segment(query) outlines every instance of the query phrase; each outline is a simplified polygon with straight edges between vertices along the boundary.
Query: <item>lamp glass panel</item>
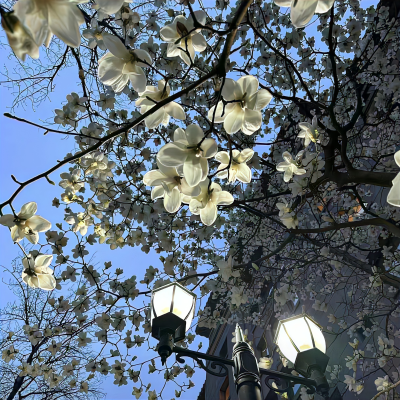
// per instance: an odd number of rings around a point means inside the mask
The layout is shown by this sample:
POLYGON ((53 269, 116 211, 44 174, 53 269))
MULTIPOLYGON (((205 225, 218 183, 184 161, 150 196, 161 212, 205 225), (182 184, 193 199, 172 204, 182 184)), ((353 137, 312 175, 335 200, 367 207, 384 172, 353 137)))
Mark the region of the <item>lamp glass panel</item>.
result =
POLYGON ((158 317, 167 313, 170 312, 173 294, 173 285, 164 288, 160 290, 154 292, 153 296, 152 319, 157 316, 158 317), (153 314, 155 310, 155 315, 153 314))
POLYGON ((193 309, 192 311, 193 303, 193 296, 189 293, 180 287, 176 285, 175 290, 173 313, 182 319, 186 319, 186 328, 189 329, 193 316, 193 309))
POLYGON ((313 344, 311 334, 307 324, 304 316, 296 319, 285 322, 284 324, 289 335, 299 350, 300 352, 314 348, 313 344))
POLYGON ((285 357, 290 361, 294 363, 295 360, 298 353, 297 351, 291 342, 282 324, 280 324, 278 333, 276 343, 279 346, 280 350, 285 357))
POLYGON ((317 348, 324 353, 326 352, 326 344, 325 339, 323 333, 319 327, 311 320, 307 318, 307 321, 309 325, 312 332, 314 339, 316 349, 317 348))

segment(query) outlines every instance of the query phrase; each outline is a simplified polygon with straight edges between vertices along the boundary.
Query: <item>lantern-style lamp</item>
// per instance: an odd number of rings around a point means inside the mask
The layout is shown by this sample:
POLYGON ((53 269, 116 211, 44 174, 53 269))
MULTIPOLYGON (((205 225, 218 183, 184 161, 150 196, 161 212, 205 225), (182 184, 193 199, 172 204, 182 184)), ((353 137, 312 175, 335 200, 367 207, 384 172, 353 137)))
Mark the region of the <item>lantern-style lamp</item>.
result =
POLYGON ((158 351, 164 364, 166 360, 172 352, 174 342, 182 340, 185 336, 185 332, 189 329, 194 316, 195 308, 196 295, 178 283, 174 282, 166 285, 157 289, 153 290, 151 302, 151 314, 152 336, 159 340, 158 351))
POLYGON ((330 357, 325 354, 326 350, 326 344, 325 339, 320 327, 312 318, 305 314, 296 316, 280 321, 278 325, 274 341, 279 346, 280 350, 285 357, 294 364, 294 369, 304 376, 313 379, 317 382, 317 390, 323 393, 330 390, 324 374, 330 357))

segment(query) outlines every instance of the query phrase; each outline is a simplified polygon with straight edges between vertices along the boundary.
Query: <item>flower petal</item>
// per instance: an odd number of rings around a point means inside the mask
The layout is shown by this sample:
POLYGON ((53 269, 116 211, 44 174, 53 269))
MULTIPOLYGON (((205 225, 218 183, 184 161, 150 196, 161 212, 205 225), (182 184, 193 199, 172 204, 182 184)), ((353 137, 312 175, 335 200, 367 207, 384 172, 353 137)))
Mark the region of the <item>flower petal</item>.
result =
POLYGON ((16 225, 11 228, 11 237, 13 241, 13 242, 17 242, 24 238, 24 234, 23 230, 18 227, 16 225))
POLYGON ((387 198, 387 202, 392 205, 395 206, 400 207, 400 173, 399 173, 392 182, 392 187, 389 192, 387 198))
POLYGON ((182 106, 175 102, 171 102, 164 106, 164 108, 166 113, 176 119, 183 120, 187 119, 183 108, 182 107, 182 106))
MULTIPOLYGON (((137 49, 133 51, 134 55, 138 57, 140 60, 145 61, 149 64, 153 63, 152 62, 152 59, 150 55, 147 51, 141 49, 137 49)), ((137 61, 136 64, 140 67, 148 67, 148 65, 139 61, 137 61)))
POLYGON ((54 276, 49 274, 39 274, 37 280, 38 278, 38 287, 39 287, 44 290, 54 290, 56 286, 56 280, 54 276))
POLYGON ((225 151, 220 151, 215 155, 215 159, 222 164, 229 164, 230 158, 229 153, 225 151))
POLYGON ((218 193, 217 204, 220 205, 229 205, 233 203, 234 199, 232 195, 228 192, 226 191, 222 191, 218 193))
POLYGON ((182 178, 181 181, 179 188, 182 193, 187 196, 195 197, 199 195, 200 195, 201 191, 200 186, 192 186, 194 187, 189 186, 185 178, 182 178))
POLYGON ((195 50, 201 52, 205 50, 207 46, 207 43, 205 39, 200 33, 196 33, 196 34, 192 36, 192 43, 195 50))
POLYGON ((35 202, 31 202, 24 204, 21 208, 20 213, 19 211, 18 216, 18 217, 24 220, 26 220, 32 217, 37 211, 37 203, 35 202))
POLYGON ((235 133, 241 129, 243 124, 245 114, 242 108, 238 105, 237 106, 233 112, 229 113, 226 117, 223 124, 224 128, 228 134, 232 134, 235 133))
POLYGON ((186 129, 185 133, 187 141, 191 147, 192 146, 197 145, 203 138, 204 134, 202 129, 201 128, 201 127, 196 124, 190 124, 186 129))
POLYGON ((160 149, 159 154, 158 152, 157 158, 162 165, 169 167, 175 167, 184 164, 185 161, 188 155, 188 152, 175 145, 174 143, 168 143, 160 149))
POLYGON ((129 52, 119 38, 113 35, 107 33, 103 33, 102 35, 103 37, 103 41, 108 50, 116 57, 121 59, 125 59, 129 58, 129 52))
POLYGON ((170 195, 166 193, 165 192, 164 199, 164 206, 166 210, 170 213, 175 213, 179 208, 181 204, 181 196, 182 196, 178 189, 176 187, 172 190, 170 195))
POLYGON ((226 78, 221 92, 224 99, 228 101, 237 100, 242 98, 243 94, 240 87, 235 80, 228 78, 226 78))
POLYGON ((252 176, 251 169, 244 163, 240 163, 242 164, 238 164, 236 169, 237 169, 236 179, 244 183, 249 183, 251 180, 252 176))
POLYGON ((15 216, 11 214, 6 214, 8 215, 1 216, 0 219, 0 224, 6 226, 10 228, 14 226, 15 224, 14 219, 15 221, 15 216))
POLYGON ((243 133, 250 135, 252 134, 261 127, 262 119, 262 115, 260 111, 256 110, 251 110, 246 108, 244 114, 244 119, 242 129, 243 133))
POLYGON ((258 87, 259 83, 257 78, 251 75, 247 75, 242 77, 237 81, 238 86, 241 88, 241 92, 244 94, 246 93, 248 97, 257 92, 258 87))
POLYGON ((316 8, 315 13, 325 13, 331 9, 333 5, 335 0, 319 0, 316 8))
POLYGON ((282 7, 290 7, 292 2, 292 0, 274 0, 274 3, 279 6, 282 7))
POLYGON ((152 190, 151 195, 151 199, 154 200, 158 198, 160 198, 164 197, 164 190, 163 186, 159 185, 161 186, 155 186, 152 190))
POLYGON ((260 110, 267 106, 269 104, 273 97, 271 93, 268 90, 264 89, 260 89, 255 95, 254 94, 255 98, 253 109, 256 110, 260 110))
POLYGON ((194 153, 189 153, 184 163, 183 168, 184 176, 188 185, 193 187, 199 184, 203 177, 203 173, 201 161, 201 157, 197 157, 194 153))
POLYGON ((43 268, 47 268, 51 263, 53 259, 53 255, 41 254, 43 255, 38 255, 35 260, 35 267, 43 268))
POLYGON ((297 1, 292 3, 291 10, 291 21, 293 25, 297 28, 301 28, 305 26, 312 18, 316 10, 317 5, 319 0, 308 0, 306 1, 297 1))
POLYGON ((201 145, 201 149, 203 153, 203 157, 208 158, 210 158, 217 154, 218 148, 218 146, 215 140, 210 138, 206 138, 201 145))
POLYGON ((169 24, 171 25, 167 25, 160 30, 160 36, 163 41, 168 42, 175 42, 178 38, 179 40, 180 36, 176 28, 176 24, 169 24))
POLYGON ((202 209, 200 211, 200 216, 201 220, 204 224, 208 226, 212 225, 215 221, 217 217, 217 208, 215 204, 213 202, 209 201, 206 206, 202 209))
POLYGON ((96 0, 97 5, 100 7, 103 12, 109 15, 114 14, 120 10, 125 0, 96 0))
POLYGON ((160 183, 166 179, 165 173, 164 175, 160 170, 159 170, 153 170, 146 173, 143 178, 143 183, 147 186, 158 186, 162 184, 160 183))
POLYGON ((67 45, 75 48, 80 46, 81 39, 76 10, 77 8, 76 4, 68 2, 47 2, 48 18, 48 24, 51 32, 64 42, 67 45))
MULTIPOLYGON (((163 107, 160 109, 154 112, 147 117, 145 118, 145 122, 146 126, 148 129, 152 129, 160 125, 163 121, 165 117, 166 113, 163 107)), ((141 108, 141 113, 143 114, 142 110, 141 108)))
POLYGON ((146 75, 140 67, 137 67, 136 71, 141 73, 140 74, 129 74, 129 79, 134 90, 135 90, 139 93, 144 91, 146 87, 147 81, 146 75))
POLYGON ((37 232, 43 232, 48 230, 51 229, 51 224, 49 221, 38 215, 36 215, 28 219, 26 222, 26 226, 28 226, 32 231, 37 232))
POLYGON ((186 134, 184 130, 181 128, 177 128, 174 132, 174 139, 173 137, 174 142, 180 141, 187 142, 186 134))

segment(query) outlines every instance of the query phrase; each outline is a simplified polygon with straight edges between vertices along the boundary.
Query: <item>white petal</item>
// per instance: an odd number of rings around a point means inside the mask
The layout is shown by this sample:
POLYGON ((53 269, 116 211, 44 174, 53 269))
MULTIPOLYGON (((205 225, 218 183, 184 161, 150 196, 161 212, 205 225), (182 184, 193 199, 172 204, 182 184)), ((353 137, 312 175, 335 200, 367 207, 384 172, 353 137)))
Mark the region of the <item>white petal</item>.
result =
POLYGON ((206 138, 201 145, 201 149, 203 152, 203 157, 207 158, 211 158, 212 157, 216 154, 218 150, 218 146, 215 140, 210 138, 206 138))
POLYGON ((153 170, 146 173, 143 178, 143 183, 147 186, 158 186, 162 184, 160 183, 166 179, 165 173, 164 175, 160 170, 159 170, 153 170))
POLYGON ((204 135, 203 130, 199 126, 195 124, 192 124, 187 127, 185 132, 186 138, 190 146, 196 145, 202 140, 204 135))
POLYGON ((37 203, 35 202, 31 202, 24 204, 21 208, 20 213, 19 211, 18 216, 18 217, 22 219, 26 220, 32 217, 37 211, 37 203))
MULTIPOLYGON (((110 86, 114 85, 117 80, 121 77, 123 68, 124 68, 125 62, 119 58, 116 57, 110 53, 106 53, 99 61, 98 71, 98 75, 101 82, 105 85, 110 86)), ((126 77, 127 82, 129 77, 126 77)))
POLYGON ((229 192, 225 191, 222 191, 218 193, 217 204, 220 205, 229 205, 233 203, 234 202, 234 198, 233 197, 229 192))
POLYGON ((42 217, 37 215, 30 218, 26 221, 26 225, 35 232, 43 232, 48 230, 51 229, 51 223, 47 220, 42 217))
POLYGON ((391 188, 387 197, 387 202, 392 205, 395 206, 400 207, 400 173, 399 173, 392 182, 392 188, 391 188))
POLYGON ((24 238, 24 234, 23 230, 18 227, 16 225, 11 228, 11 237, 13 241, 13 242, 17 242, 23 239, 24 238))
POLYGON ((188 152, 180 148, 173 143, 169 143, 162 147, 159 152, 157 158, 160 163, 168 167, 175 167, 184 164, 185 161, 188 155, 188 152))
POLYGON ((164 197, 164 190, 163 186, 160 185, 153 188, 151 194, 151 199, 154 200, 158 198, 160 198, 164 197))
POLYGON ((103 12, 109 15, 114 14, 120 10, 125 0, 96 0, 96 2, 103 12))
MULTIPOLYGON (((147 51, 141 49, 137 49, 133 51, 134 55, 136 55, 140 60, 145 61, 149 64, 153 63, 152 62, 152 59, 150 55, 147 51)), ((146 64, 139 61, 137 63, 138 66, 143 67, 149 67, 146 64)))
MULTIPOLYGON (((152 113, 152 114, 145 118, 145 122, 146 126, 148 129, 152 129, 156 127, 162 123, 165 117, 166 113, 164 109, 165 108, 162 108, 158 110, 152 113)), ((143 114, 142 110, 141 111, 143 114)))
POLYGON ((185 178, 183 178, 182 177, 180 187, 179 185, 180 190, 184 195, 194 197, 200 195, 201 191, 200 186, 195 186, 193 187, 189 186, 185 178))
POLYGON ((42 275, 38 275, 38 287, 39 287, 44 290, 51 290, 55 289, 56 285, 56 280, 54 276, 49 274, 40 274, 42 275))
POLYGON ((79 47, 81 42, 79 26, 76 13, 77 6, 73 3, 65 2, 66 3, 56 2, 47 2, 48 16, 48 22, 51 32, 69 46, 74 47, 79 47))
POLYGON ((171 25, 167 25, 160 30, 160 36, 163 41, 170 42, 175 42, 178 38, 179 40, 180 36, 176 28, 176 24, 169 24, 171 25))
POLYGON ((242 130, 244 134, 250 135, 252 134, 261 127, 262 120, 262 116, 261 111, 253 110, 251 110, 246 108, 244 114, 244 118, 242 130))
POLYGON ((175 102, 171 102, 164 106, 165 112, 171 116, 176 119, 183 120, 187 119, 186 118, 186 116, 182 106, 175 102))
POLYGON ((143 71, 140 67, 137 67, 136 71, 141 73, 140 74, 129 74, 129 79, 134 90, 135 90, 140 93, 140 92, 144 91, 147 83, 147 79, 146 76, 143 71))
POLYGON ((15 225, 14 218, 15 220, 15 216, 11 214, 6 214, 8 215, 1 216, 0 219, 0 224, 6 226, 10 228, 14 226, 15 225))
POLYGON ((396 152, 394 156, 395 161, 398 166, 400 167, 400 150, 396 152))
POLYGON ((119 38, 113 35, 107 33, 103 33, 102 35, 103 37, 103 41, 108 50, 116 57, 123 59, 129 58, 129 52, 119 38))
POLYGON ((241 152, 240 156, 243 161, 240 162, 245 162, 245 163, 249 161, 253 157, 254 153, 255 152, 251 149, 245 149, 241 152))
POLYGON ((228 78, 226 78, 222 89, 222 95, 225 100, 229 101, 241 99, 242 95, 243 97, 243 92, 242 92, 240 87, 237 83, 237 82, 232 79, 228 78))
POLYGON ((206 206, 206 207, 200 210, 200 216, 201 220, 204 224, 208 226, 212 225, 215 221, 217 217, 217 208, 215 204, 213 202, 209 201, 206 206))
POLYGON ((251 173, 251 169, 244 163, 240 163, 242 164, 237 165, 237 170, 236 179, 244 183, 249 183, 251 180, 252 175, 251 173))
POLYGON ((179 208, 181 204, 181 194, 177 188, 175 188, 171 191, 171 195, 166 194, 165 192, 164 201, 164 206, 167 211, 171 213, 175 213, 179 208))
POLYGON ((230 158, 229 153, 225 151, 220 151, 215 155, 215 159, 219 162, 223 164, 229 164, 230 158))
POLYGON ((184 176, 188 185, 193 187, 199 184, 203 176, 203 172, 201 162, 201 158, 192 153, 190 153, 187 157, 184 163, 183 168, 184 176))
POLYGON ((319 0, 316 8, 315 13, 325 13, 331 9, 333 5, 335 0, 319 0))
POLYGON ((244 119, 244 115, 245 115, 243 110, 240 106, 236 106, 238 107, 235 107, 234 111, 228 114, 225 119, 223 124, 224 128, 228 134, 232 134, 235 133, 241 129, 243 124, 244 119))
POLYGON ((174 139, 173 137, 174 142, 180 141, 187 142, 187 140, 185 132, 182 128, 177 128, 174 132, 174 139))
POLYGON ((200 33, 196 33, 196 34, 192 36, 192 43, 195 50, 201 52, 205 50, 207 46, 207 43, 205 39, 200 33))
POLYGON ((258 88, 259 83, 257 78, 251 75, 248 75, 241 77, 237 82, 243 94, 247 93, 247 96, 250 96, 256 92, 258 88))
POLYGON ((264 89, 260 89, 255 95, 255 99, 254 110, 260 110, 267 106, 270 102, 271 101, 273 96, 272 95, 268 90, 264 89))
POLYGON ((36 257, 35 262, 35 267, 43 268, 47 268, 51 263, 53 259, 53 255, 50 255, 44 254, 36 257))
POLYGON ((31 234, 25 234, 26 239, 32 243, 33 244, 37 244, 39 240, 39 234, 35 232, 31 234))
POLYGON ((297 1, 292 5, 291 10, 291 21, 293 25, 297 28, 301 28, 305 26, 312 18, 316 10, 317 5, 319 0, 308 0, 306 1, 297 1))
POLYGON ((274 0, 274 3, 279 6, 282 7, 290 7, 292 2, 292 0, 274 0))

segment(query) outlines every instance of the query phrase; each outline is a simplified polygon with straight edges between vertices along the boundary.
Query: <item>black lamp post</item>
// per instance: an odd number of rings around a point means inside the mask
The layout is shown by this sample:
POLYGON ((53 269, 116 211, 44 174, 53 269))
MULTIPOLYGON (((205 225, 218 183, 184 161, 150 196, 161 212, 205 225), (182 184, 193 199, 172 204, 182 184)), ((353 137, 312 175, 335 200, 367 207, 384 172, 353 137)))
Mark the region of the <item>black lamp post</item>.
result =
POLYGON ((235 326, 236 342, 233 349, 233 358, 230 360, 177 347, 174 343, 184 338, 194 316, 196 295, 176 282, 154 290, 152 295, 151 308, 152 336, 159 340, 158 351, 163 364, 172 353, 176 353, 176 360, 180 363, 185 363, 183 357, 189 357, 197 361, 200 367, 210 374, 221 377, 227 376, 229 372, 227 365, 233 367, 236 389, 239 400, 262 400, 261 393, 261 376, 265 378, 265 383, 270 389, 280 393, 288 392, 293 384, 299 384, 307 387, 310 394, 316 392, 327 399, 329 388, 324 374, 329 357, 324 354, 325 348, 325 341, 318 325, 305 314, 285 320, 279 323, 275 340, 286 358, 295 363, 295 370, 305 377, 298 377, 273 370, 259 368, 258 363, 251 347, 244 339, 243 333, 239 325, 235 326), (204 364, 203 360, 210 362, 204 364))

